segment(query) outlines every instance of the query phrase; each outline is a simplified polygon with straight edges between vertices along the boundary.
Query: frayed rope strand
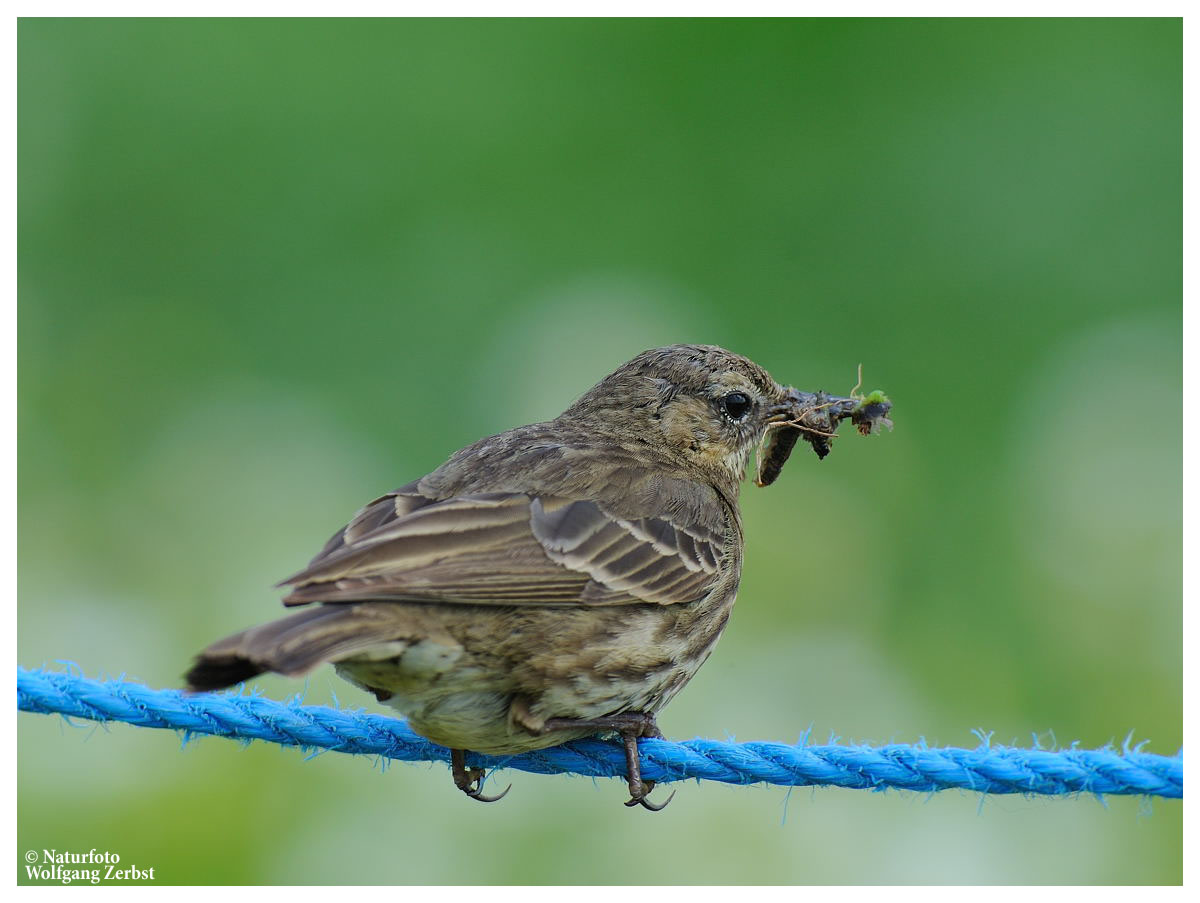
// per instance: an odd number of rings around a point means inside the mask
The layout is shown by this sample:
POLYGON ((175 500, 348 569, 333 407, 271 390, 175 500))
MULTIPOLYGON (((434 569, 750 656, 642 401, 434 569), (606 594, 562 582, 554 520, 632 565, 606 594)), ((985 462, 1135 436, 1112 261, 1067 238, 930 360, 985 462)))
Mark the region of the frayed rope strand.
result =
MULTIPOLYGON (((975 749, 930 747, 895 743, 884 746, 792 745, 764 742, 733 743, 699 739, 680 743, 645 738, 640 743, 643 777, 666 782, 696 778, 735 784, 765 783, 788 786, 831 786, 860 789, 892 788, 928 792, 955 788, 983 793, 1057 795, 1083 793, 1137 795, 1182 798, 1183 756, 1166 757, 1130 749, 1022 749, 985 744, 975 749)), ((94 681, 76 674, 18 668, 18 710, 181 731, 244 740, 264 740, 287 746, 372 755, 404 761, 449 761, 449 751, 414 734, 403 720, 355 711, 274 701, 260 696, 156 690, 128 681, 94 681)), ((590 739, 511 757, 467 756, 471 766, 513 768, 541 774, 570 773, 594 777, 622 777, 626 771, 619 743, 590 739)))

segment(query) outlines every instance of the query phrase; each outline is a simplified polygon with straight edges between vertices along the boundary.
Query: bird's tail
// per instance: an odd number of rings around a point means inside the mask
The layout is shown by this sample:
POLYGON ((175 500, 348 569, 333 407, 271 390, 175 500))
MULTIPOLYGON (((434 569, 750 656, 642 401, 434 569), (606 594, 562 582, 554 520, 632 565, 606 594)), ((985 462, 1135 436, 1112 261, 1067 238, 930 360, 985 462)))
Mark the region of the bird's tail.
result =
POLYGON ((199 691, 225 688, 270 670, 290 677, 303 675, 323 662, 340 660, 396 638, 399 625, 390 612, 371 605, 323 605, 302 611, 285 618, 249 629, 216 642, 198 655, 195 663, 185 676, 190 689, 199 691))

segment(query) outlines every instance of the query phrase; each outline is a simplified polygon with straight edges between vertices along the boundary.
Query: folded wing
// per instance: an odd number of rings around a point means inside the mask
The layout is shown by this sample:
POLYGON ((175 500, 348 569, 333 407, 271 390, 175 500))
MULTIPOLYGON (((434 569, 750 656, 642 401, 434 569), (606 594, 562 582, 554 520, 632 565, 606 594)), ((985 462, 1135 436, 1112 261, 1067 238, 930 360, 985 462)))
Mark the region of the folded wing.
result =
MULTIPOLYGON (((284 604, 378 600, 432 601, 492 605, 621 605, 641 603, 673 604, 694 601, 706 595, 715 582, 725 537, 720 529, 685 521, 684 515, 655 516, 632 519, 613 517, 595 502, 519 493, 477 493, 438 501, 421 494, 415 482, 373 501, 329 541, 307 568, 280 584, 293 587, 284 604)), ((683 506, 662 505, 663 510, 685 510, 683 506)))

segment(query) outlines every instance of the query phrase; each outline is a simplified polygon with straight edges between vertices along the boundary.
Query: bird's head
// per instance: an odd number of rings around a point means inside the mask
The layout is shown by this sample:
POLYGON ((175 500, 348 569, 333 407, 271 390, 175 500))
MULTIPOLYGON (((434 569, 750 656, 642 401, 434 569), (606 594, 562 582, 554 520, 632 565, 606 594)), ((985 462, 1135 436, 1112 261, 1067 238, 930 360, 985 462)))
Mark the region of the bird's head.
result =
POLYGON ((591 429, 605 432, 626 443, 640 443, 683 464, 697 475, 737 484, 744 476, 749 456, 771 425, 794 420, 800 415, 802 400, 813 397, 777 383, 766 370, 748 359, 716 346, 702 345, 676 345, 645 351, 599 382, 561 416, 586 422, 591 429))

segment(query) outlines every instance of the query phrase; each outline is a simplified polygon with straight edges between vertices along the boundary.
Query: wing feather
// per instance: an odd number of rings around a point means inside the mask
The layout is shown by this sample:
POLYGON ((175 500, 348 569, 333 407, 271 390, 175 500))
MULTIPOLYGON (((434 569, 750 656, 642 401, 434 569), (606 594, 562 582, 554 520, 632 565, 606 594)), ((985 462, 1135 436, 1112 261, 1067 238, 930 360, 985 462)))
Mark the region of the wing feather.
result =
POLYGON ((422 494, 414 483, 374 500, 331 540, 307 568, 280 584, 293 587, 284 604, 378 600, 401 600, 500 605, 615 605, 689 602, 703 597, 715 583, 725 535, 709 526, 683 523, 661 516, 626 519, 612 516, 595 502, 521 493, 475 493, 437 501, 422 494))

